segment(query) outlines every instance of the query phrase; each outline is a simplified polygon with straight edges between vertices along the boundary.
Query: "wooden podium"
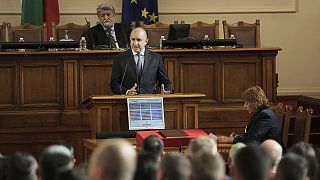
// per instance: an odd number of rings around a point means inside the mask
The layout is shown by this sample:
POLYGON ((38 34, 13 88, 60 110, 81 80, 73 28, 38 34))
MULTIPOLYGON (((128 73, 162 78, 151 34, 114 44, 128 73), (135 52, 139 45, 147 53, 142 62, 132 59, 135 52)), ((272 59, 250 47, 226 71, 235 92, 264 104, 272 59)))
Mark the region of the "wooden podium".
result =
POLYGON ((90 96, 83 101, 81 104, 89 110, 88 116, 91 126, 91 134, 92 138, 96 138, 96 132, 105 131, 127 131, 128 127, 127 98, 138 98, 159 97, 163 97, 164 101, 165 117, 165 125, 166 129, 198 129, 198 105, 200 102, 201 98, 206 96, 204 94, 190 93, 179 93, 175 94, 165 94, 143 95, 130 96, 120 95, 105 96, 101 95, 96 95, 90 96))

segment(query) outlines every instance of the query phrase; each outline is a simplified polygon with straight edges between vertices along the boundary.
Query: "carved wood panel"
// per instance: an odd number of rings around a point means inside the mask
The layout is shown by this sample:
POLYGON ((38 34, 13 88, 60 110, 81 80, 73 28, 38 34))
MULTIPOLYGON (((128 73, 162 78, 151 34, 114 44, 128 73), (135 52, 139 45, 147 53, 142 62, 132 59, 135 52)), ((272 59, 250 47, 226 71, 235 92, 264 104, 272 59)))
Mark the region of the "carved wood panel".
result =
POLYGON ((215 102, 217 99, 217 91, 219 83, 218 78, 218 72, 219 74, 217 62, 213 62, 209 61, 201 62, 193 60, 194 61, 182 61, 180 65, 180 92, 187 93, 196 92, 206 94, 206 97, 203 98, 202 102, 215 102))
POLYGON ((62 66, 57 62, 53 63, 49 62, 41 62, 37 63, 21 63, 20 84, 21 92, 20 90, 21 102, 22 106, 57 106, 61 105, 62 99, 62 66))
POLYGON ((14 64, 10 64, 5 63, 7 64, 1 64, 0 67, 0 107, 12 107, 17 105, 17 89, 18 91, 17 84, 17 66, 14 64))
POLYGON ((110 79, 112 71, 112 63, 107 61, 103 62, 96 61, 92 62, 81 62, 80 65, 80 81, 79 79, 80 91, 80 103, 87 97, 91 95, 98 95, 113 94, 109 85, 110 83, 110 79))

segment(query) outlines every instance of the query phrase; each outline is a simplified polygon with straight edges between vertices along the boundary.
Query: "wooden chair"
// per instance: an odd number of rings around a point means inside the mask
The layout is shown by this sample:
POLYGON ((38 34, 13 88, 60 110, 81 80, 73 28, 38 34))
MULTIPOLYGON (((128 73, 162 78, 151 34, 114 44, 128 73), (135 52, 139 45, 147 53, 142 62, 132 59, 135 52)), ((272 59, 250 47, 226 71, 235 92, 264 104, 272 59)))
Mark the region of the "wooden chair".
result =
POLYGON ((20 38, 24 38, 24 41, 27 42, 34 42, 47 41, 47 31, 46 24, 44 24, 41 26, 37 26, 29 24, 25 24, 14 27, 11 27, 11 25, 9 22, 8 27, 8 41, 11 42, 18 42, 20 38))
POLYGON ((214 20, 216 21, 212 24, 208 24, 201 21, 197 21, 196 23, 192 24, 191 25, 190 29, 189 36, 195 39, 203 39, 205 35, 209 35, 209 38, 212 39, 218 39, 219 37, 219 20, 214 20))
POLYGON ((282 103, 278 103, 276 109, 276 113, 280 122, 282 128, 281 129, 282 133, 282 137, 284 145, 287 147, 289 130, 290 124, 290 119, 292 110, 292 106, 290 105, 285 105, 282 103))
POLYGON ((78 42, 80 40, 86 30, 87 31, 90 27, 90 22, 86 22, 88 23, 84 25, 80 25, 72 23, 65 24, 60 26, 53 23, 52 26, 53 27, 52 30, 53 38, 55 41, 59 41, 60 39, 64 39, 66 34, 66 29, 67 31, 68 38, 78 42))
POLYGON ((1 44, 1 43, 6 41, 6 24, 4 21, 3 24, 0 25, 0 46, 1 44))
POLYGON ((167 39, 169 28, 169 26, 170 25, 159 22, 149 25, 145 25, 142 21, 140 27, 144 28, 147 32, 149 41, 148 44, 151 47, 159 47, 160 43, 160 38, 161 36, 165 36, 165 39, 167 39))
POLYGON ((294 120, 294 125, 293 140, 293 144, 302 141, 306 143, 310 142, 309 141, 310 130, 311 122, 312 115, 314 111, 312 108, 306 109, 304 110, 302 106, 299 106, 297 109, 297 113, 294 120))
POLYGON ((260 35, 260 21, 258 20, 256 20, 256 22, 252 24, 241 21, 238 22, 233 24, 228 24, 224 19, 223 22, 224 38, 226 39, 230 37, 230 35, 234 35, 238 43, 243 45, 243 47, 259 47, 261 46, 260 35))

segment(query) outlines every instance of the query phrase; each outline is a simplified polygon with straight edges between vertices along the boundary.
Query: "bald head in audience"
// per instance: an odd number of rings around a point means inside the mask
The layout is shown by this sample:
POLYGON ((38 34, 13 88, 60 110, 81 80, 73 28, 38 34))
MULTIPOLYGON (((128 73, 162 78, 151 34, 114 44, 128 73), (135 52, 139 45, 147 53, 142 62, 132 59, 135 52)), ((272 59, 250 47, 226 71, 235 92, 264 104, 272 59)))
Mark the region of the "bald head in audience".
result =
POLYGON ((189 160, 185 157, 179 154, 170 154, 165 156, 161 163, 161 165, 157 173, 157 180, 186 180, 190 179, 191 175, 191 164, 189 160))
POLYGON ((31 155, 26 153, 21 152, 17 152, 9 158, 7 174, 7 180, 37 180, 37 174, 36 172, 38 168, 38 164, 35 158, 31 155))
POLYGON ((271 158, 272 168, 270 175, 270 177, 274 177, 275 174, 277 169, 278 164, 280 161, 282 157, 282 147, 277 141, 270 139, 266 140, 260 145, 260 146, 267 151, 271 158))
POLYGON ((88 172, 89 180, 132 180, 135 172, 136 162, 136 152, 132 145, 126 141, 122 139, 108 139, 99 145, 94 151, 91 157, 89 165, 88 172))
POLYGON ((203 153, 199 153, 192 157, 192 180, 221 180, 225 175, 225 165, 223 160, 221 156, 217 155, 213 155, 212 153, 205 152, 203 153))
POLYGON ((217 146, 216 142, 212 139, 208 137, 202 136, 200 136, 194 139, 193 139, 189 142, 187 154, 189 158, 194 158, 192 157, 199 153, 206 153, 204 152, 211 153, 212 155, 216 155, 217 153, 217 146))
POLYGON ((163 156, 164 152, 164 144, 162 140, 158 137, 154 135, 151 135, 147 137, 143 142, 141 151, 144 153, 152 154, 158 158, 161 158, 163 156))
POLYGON ((259 146, 247 146, 243 148, 242 148, 235 154, 234 161, 234 165, 232 165, 232 180, 267 180, 269 176, 269 173, 271 169, 271 159, 270 157, 264 149, 259 146))
POLYGON ((308 163, 306 159, 302 156, 291 152, 289 152, 282 158, 278 166, 278 169, 276 173, 275 179, 278 180, 306 180, 308 171, 308 163))
POLYGON ((40 175, 42 180, 54 180, 56 176, 61 169, 67 170, 68 169, 72 169, 74 164, 72 154, 70 150, 65 147, 61 145, 52 145, 48 147, 42 152, 39 162, 40 170, 40 175))

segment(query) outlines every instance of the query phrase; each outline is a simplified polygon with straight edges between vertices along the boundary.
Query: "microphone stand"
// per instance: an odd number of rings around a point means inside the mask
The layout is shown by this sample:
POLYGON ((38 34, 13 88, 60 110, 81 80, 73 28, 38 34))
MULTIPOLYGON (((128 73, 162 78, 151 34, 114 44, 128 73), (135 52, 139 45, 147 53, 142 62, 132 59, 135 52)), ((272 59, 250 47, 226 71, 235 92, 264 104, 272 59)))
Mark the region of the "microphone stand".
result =
POLYGON ((124 72, 121 80, 120 87, 120 94, 122 94, 122 88, 123 84, 127 69, 129 61, 128 59, 124 70, 124 72))

